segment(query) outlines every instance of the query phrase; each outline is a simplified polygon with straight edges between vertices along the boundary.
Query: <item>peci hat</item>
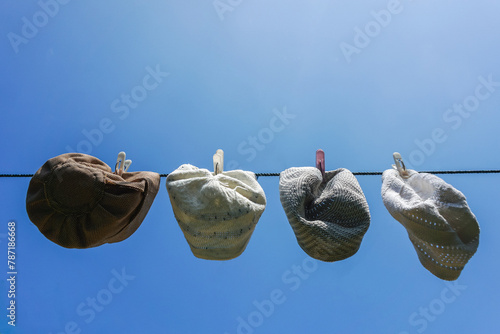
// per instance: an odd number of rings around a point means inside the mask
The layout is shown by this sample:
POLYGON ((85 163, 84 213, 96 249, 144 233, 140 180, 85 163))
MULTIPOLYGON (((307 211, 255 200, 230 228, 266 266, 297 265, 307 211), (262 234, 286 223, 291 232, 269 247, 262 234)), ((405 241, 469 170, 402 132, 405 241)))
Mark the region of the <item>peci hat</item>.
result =
POLYGON ((281 172, 279 184, 280 199, 285 212, 301 248, 310 256, 319 260, 328 262, 339 261, 352 256, 358 251, 363 237, 368 229, 370 222, 369 208, 365 197, 355 177, 349 170, 342 168, 332 171, 325 171, 314 167, 294 167, 281 172))
POLYGON ((463 194, 452 186, 437 176, 427 173, 419 173, 400 165, 398 161, 402 161, 399 153, 394 153, 396 164, 395 169, 389 169, 383 172, 381 194, 385 206, 392 216, 405 227, 422 265, 434 275, 445 280, 456 280, 466 264, 478 249, 480 228, 475 216, 471 211, 463 194))
POLYGON ((228 260, 238 257, 245 249, 258 221, 266 206, 266 198, 263 190, 257 181, 254 173, 242 170, 224 171, 213 173, 206 169, 201 169, 185 163, 167 176, 166 185, 175 217, 194 255, 199 258, 213 260, 228 260))
POLYGON ((48 160, 34 175, 29 184, 26 200, 26 207, 29 218, 38 228, 43 235, 58 245, 68 248, 89 248, 99 246, 103 244, 123 241, 134 233, 141 224, 147 213, 159 189, 160 178, 159 174, 152 172, 127 172, 131 160, 125 161, 125 153, 121 152, 118 158, 117 168, 113 174, 109 166, 100 160, 89 155, 78 153, 66 153, 48 160))

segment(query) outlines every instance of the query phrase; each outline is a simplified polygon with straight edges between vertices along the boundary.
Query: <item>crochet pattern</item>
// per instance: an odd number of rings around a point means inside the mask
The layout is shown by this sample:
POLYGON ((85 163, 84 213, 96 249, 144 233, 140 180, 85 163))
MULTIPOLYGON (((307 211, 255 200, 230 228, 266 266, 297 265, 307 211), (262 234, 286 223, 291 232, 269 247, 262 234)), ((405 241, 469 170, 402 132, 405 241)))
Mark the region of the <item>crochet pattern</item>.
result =
POLYGON ((266 198, 263 190, 257 181, 254 173, 240 170, 226 171, 216 175, 206 169, 200 169, 187 163, 168 175, 166 185, 175 217, 194 255, 199 258, 214 260, 227 260, 239 256, 245 249, 257 223, 266 206, 266 198))
POLYGON ((289 168, 281 173, 279 187, 281 203, 300 246, 307 254, 316 259, 329 262, 343 260, 355 254, 359 249, 362 239, 370 224, 370 213, 365 197, 356 179, 349 170, 341 168, 334 171, 326 171, 324 179, 319 169, 312 167, 301 167, 297 168, 289 168))
POLYGON ((392 216, 404 226, 423 266, 436 276, 445 280, 456 280, 466 264, 476 251, 478 247, 480 230, 476 218, 469 208, 464 195, 459 191, 438 177, 427 173, 419 173, 413 170, 408 170, 409 178, 402 178, 396 169, 389 169, 384 172, 382 178, 382 188, 381 192, 384 204, 392 216))

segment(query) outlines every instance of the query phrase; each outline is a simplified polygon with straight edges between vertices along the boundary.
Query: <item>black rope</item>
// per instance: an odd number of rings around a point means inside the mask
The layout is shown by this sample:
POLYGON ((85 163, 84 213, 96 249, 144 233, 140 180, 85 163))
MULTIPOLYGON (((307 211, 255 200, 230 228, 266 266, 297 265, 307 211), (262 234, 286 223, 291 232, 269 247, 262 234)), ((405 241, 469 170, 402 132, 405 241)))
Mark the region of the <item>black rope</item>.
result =
MULTIPOLYGON (((500 170, 459 170, 455 171, 450 170, 446 171, 418 171, 422 173, 439 174, 496 174, 500 173, 500 170)), ((0 174, 0 177, 33 177, 33 174, 0 174)), ((382 175, 383 172, 353 172, 354 175, 360 175, 364 176, 366 175, 370 176, 371 175, 382 175)), ((280 173, 256 173, 256 177, 276 177, 280 175, 280 173)), ((160 177, 166 177, 170 174, 166 173, 162 173, 164 174, 160 174, 160 177)))
POLYGON ((382 175, 382 172, 355 172, 352 174, 357 175, 382 175))
POLYGON ((256 173, 257 178, 258 177, 262 176, 263 177, 273 177, 278 176, 281 174, 279 173, 256 173))
MULTIPOLYGON (((493 174, 500 173, 500 170, 459 170, 457 171, 420 171, 420 173, 439 174, 493 174)), ((366 176, 381 175, 384 173, 382 172, 354 172, 351 174, 355 175, 366 176)), ((278 176, 281 174, 279 173, 256 173, 257 178, 258 177, 271 177, 278 176)))
MULTIPOLYGON (((419 171, 420 173, 439 174, 491 174, 500 173, 500 170, 458 170, 456 171, 419 171)), ((361 176, 369 175, 367 176, 374 175, 382 175, 383 172, 353 172, 353 175, 363 175, 361 176)), ((281 174, 279 173, 256 173, 256 176, 260 177, 261 176, 265 177, 268 176, 278 176, 281 174)))
POLYGON ((461 170, 457 171, 422 171, 423 173, 440 174, 489 174, 500 173, 500 170, 467 170, 459 171, 461 170))

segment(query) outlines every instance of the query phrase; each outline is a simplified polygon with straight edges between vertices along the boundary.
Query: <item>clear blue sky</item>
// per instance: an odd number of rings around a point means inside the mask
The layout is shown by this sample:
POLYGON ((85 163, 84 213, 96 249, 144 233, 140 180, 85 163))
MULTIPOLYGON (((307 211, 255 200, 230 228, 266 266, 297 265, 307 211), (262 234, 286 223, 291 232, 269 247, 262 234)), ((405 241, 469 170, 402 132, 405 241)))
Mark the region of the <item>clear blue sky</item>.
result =
MULTIPOLYGON (((338 1, 240 0, 168 1, 2 1, 0 5, 0 173, 34 173, 47 159, 72 150, 92 154, 112 166, 121 149, 133 160, 131 171, 148 170, 166 174, 185 163, 212 170, 212 156, 219 147, 225 151, 226 170, 236 168, 258 172, 279 172, 289 167, 312 166, 317 148, 325 150, 327 171, 343 167, 354 171, 382 171, 392 166, 392 153, 399 150, 409 167, 419 170, 499 169, 500 130, 499 3, 492 1, 358 1, 354 4, 338 1)), ((491 333, 498 329, 500 270, 493 260, 500 255, 496 209, 500 175, 445 175, 441 177, 464 193, 481 226, 480 247, 457 281, 451 285, 431 275, 420 263, 403 227, 384 208, 380 194, 380 176, 358 176, 370 208, 372 223, 357 254, 341 262, 326 263, 310 259, 299 247, 279 201, 278 178, 258 178, 269 201, 244 254, 233 260, 221 262, 196 259, 191 253, 171 209, 163 177, 159 193, 141 227, 126 241, 85 250, 68 250, 48 241, 28 219, 24 204, 29 178, 0 179, 0 301, 0 333, 219 333, 491 333), (16 221, 17 235, 16 328, 7 325, 7 222, 16 221)))

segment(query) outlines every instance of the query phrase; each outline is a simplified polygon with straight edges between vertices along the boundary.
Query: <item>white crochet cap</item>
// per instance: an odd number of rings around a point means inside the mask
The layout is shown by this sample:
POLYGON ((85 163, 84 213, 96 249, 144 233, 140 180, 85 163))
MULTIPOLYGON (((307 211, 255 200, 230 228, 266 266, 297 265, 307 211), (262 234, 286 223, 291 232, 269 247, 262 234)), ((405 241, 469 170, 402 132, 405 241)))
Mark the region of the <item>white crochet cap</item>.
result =
POLYGON ((463 194, 452 186, 437 176, 408 169, 409 178, 402 178, 396 169, 387 169, 382 176, 382 188, 381 193, 384 204, 392 216, 404 226, 423 266, 436 276, 445 280, 456 280, 467 262, 477 250, 480 230, 476 218, 470 209, 463 194))
POLYGON ((266 198, 263 190, 257 181, 254 173, 240 170, 226 171, 216 175, 206 169, 201 169, 185 163, 167 177, 166 184, 175 217, 194 255, 199 258, 214 260, 228 260, 239 256, 245 249, 257 223, 266 206, 266 198))
POLYGON ((324 179, 319 169, 314 167, 295 167, 281 172, 279 187, 281 203, 300 246, 308 255, 316 259, 329 262, 343 260, 355 254, 359 249, 362 239, 370 224, 370 217, 369 208, 360 186, 353 174, 348 170, 343 168, 326 172, 324 179))

